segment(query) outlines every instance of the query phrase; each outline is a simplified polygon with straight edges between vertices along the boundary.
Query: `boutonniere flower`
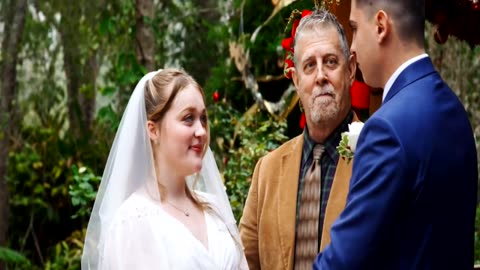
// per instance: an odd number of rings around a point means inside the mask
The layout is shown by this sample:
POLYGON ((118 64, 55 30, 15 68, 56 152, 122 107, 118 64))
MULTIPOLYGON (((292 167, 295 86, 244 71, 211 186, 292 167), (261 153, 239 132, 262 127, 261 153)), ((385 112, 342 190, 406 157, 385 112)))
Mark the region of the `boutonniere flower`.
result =
POLYGON ((364 123, 360 122, 353 122, 347 126, 349 127, 349 132, 343 132, 341 135, 341 140, 338 146, 337 145, 337 149, 341 157, 346 160, 347 164, 353 159, 354 154, 356 150, 356 147, 359 135, 363 127, 364 123))

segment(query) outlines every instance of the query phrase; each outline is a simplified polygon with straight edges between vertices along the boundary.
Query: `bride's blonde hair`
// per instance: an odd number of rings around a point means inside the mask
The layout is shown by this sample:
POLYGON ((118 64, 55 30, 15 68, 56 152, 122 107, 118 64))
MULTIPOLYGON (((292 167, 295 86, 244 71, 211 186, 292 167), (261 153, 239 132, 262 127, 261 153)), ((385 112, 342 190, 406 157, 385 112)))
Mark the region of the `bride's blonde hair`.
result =
MULTIPOLYGON (((182 70, 173 68, 165 68, 153 76, 145 85, 144 98, 145 96, 145 104, 147 119, 156 123, 160 123, 170 108, 172 103, 179 92, 192 84, 201 94, 205 105, 206 104, 204 90, 189 74, 182 70)), ((199 206, 203 208, 205 206, 198 199, 196 195, 189 189, 188 185, 186 185, 186 191, 188 196, 199 206)), ((204 156, 209 143, 210 137, 209 126, 207 121, 206 126, 207 142, 204 147, 202 156, 204 156)), ((159 183, 161 197, 165 192, 165 188, 159 183)), ((193 186, 194 186, 198 179, 195 179, 193 186)))

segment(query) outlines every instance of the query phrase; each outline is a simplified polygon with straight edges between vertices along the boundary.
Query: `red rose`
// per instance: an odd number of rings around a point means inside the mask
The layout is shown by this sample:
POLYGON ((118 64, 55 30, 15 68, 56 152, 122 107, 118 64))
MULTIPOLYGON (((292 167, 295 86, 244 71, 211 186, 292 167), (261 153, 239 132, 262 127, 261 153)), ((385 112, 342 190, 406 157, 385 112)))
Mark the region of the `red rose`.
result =
POLYGON ((300 20, 298 19, 294 21, 292 26, 291 37, 294 38, 295 36, 296 30, 299 24, 300 20))
POLYGON ((292 47, 293 43, 293 39, 294 38, 291 37, 283 39, 281 44, 283 48, 287 51, 292 51, 293 53, 293 49, 292 47))
POLYGON ((302 18, 312 14, 313 12, 310 10, 303 10, 301 16, 302 18))

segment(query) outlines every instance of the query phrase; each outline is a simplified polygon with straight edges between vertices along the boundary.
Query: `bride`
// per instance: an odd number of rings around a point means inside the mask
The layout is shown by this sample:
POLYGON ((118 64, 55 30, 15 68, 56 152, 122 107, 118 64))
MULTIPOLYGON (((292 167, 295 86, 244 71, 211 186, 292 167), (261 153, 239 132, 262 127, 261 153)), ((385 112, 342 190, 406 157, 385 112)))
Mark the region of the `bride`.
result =
POLYGON ((193 78, 183 71, 175 69, 165 69, 146 74, 136 86, 125 111, 112 147, 109 156, 88 226, 82 258, 82 270, 105 269, 209 269, 248 269, 234 218, 213 155, 208 147, 209 131, 203 90, 193 78))

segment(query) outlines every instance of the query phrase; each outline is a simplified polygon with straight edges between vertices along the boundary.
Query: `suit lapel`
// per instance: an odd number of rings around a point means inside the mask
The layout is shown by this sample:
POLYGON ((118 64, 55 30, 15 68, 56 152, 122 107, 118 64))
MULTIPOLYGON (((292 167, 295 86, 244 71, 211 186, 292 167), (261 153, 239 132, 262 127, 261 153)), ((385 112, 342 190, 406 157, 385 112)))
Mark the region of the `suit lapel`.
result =
POLYGON ((281 248, 282 257, 284 269, 293 269, 293 264, 295 241, 295 229, 296 211, 298 184, 304 139, 303 133, 295 138, 296 142, 293 144, 291 149, 282 156, 281 169, 279 176, 279 195, 277 198, 277 224, 281 248))
POLYGON ((415 81, 431 74, 432 73, 436 72, 434 67, 429 57, 425 57, 415 62, 410 65, 404 70, 403 70, 393 84, 391 88, 388 92, 383 102, 384 105, 386 103, 404 88, 415 81))

